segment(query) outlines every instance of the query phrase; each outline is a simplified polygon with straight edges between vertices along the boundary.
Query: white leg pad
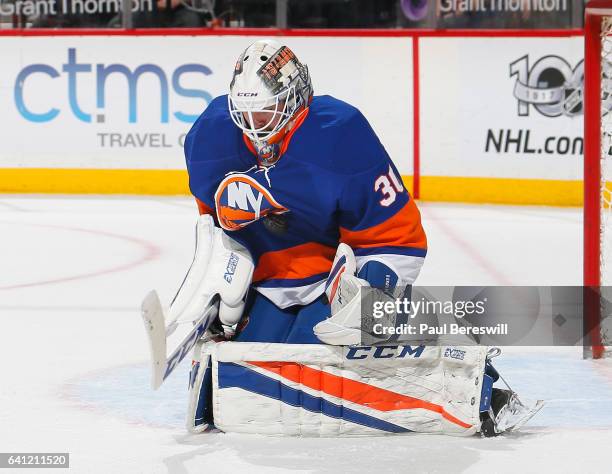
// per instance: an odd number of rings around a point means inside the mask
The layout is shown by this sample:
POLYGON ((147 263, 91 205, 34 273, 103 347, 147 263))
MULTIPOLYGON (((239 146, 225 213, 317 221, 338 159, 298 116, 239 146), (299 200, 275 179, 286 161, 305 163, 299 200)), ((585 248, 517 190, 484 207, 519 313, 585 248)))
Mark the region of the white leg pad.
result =
POLYGON ((212 361, 214 422, 216 427, 225 432, 254 433, 281 436, 298 436, 327 437, 402 434, 414 432, 465 436, 474 434, 480 428, 479 407, 487 347, 430 346, 387 346, 373 347, 224 342, 208 348, 212 361))

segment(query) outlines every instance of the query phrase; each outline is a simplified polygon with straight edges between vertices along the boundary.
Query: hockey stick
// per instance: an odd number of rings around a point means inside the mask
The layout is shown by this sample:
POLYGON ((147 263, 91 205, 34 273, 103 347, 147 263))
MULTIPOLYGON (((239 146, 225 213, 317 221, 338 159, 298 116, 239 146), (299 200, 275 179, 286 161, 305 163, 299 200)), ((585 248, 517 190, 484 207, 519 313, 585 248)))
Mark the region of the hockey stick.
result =
POLYGON ((200 316, 187 322, 192 324, 191 329, 184 335, 169 356, 167 355, 168 337, 176 333, 181 317, 177 317, 167 326, 163 309, 157 292, 153 289, 144 299, 141 307, 141 311, 148 337, 152 361, 152 386, 154 390, 158 389, 161 385, 192 348, 216 318, 218 313, 218 299, 216 295, 210 296, 200 316))
POLYGON ((166 315, 156 291, 151 291, 145 298, 140 309, 149 340, 152 360, 152 386, 155 390, 160 386, 198 341, 219 315, 220 307, 224 322, 231 326, 240 319, 244 305, 244 298, 251 283, 254 265, 249 253, 245 248, 224 234, 220 228, 215 227, 213 219, 209 214, 199 216, 196 228, 196 247, 193 261, 166 315), (173 349, 168 356, 168 347, 173 349))

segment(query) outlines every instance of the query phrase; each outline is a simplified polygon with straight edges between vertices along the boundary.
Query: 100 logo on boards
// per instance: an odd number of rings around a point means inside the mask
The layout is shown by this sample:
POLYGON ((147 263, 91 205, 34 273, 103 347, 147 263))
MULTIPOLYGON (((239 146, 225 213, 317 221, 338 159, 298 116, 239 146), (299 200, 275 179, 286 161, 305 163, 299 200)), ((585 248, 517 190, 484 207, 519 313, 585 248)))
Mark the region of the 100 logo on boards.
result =
MULTIPOLYGON (((574 67, 565 59, 556 55, 545 55, 533 62, 527 53, 509 64, 509 77, 514 79, 513 95, 517 102, 517 115, 522 119, 530 116, 531 109, 535 109, 540 116, 552 119, 563 117, 574 119, 583 116, 584 60, 579 60, 574 67)), ((583 152, 583 138, 581 133, 571 136, 559 129, 561 133, 546 136, 537 128, 510 128, 487 129, 484 149, 485 153, 554 156, 581 156, 583 152)))

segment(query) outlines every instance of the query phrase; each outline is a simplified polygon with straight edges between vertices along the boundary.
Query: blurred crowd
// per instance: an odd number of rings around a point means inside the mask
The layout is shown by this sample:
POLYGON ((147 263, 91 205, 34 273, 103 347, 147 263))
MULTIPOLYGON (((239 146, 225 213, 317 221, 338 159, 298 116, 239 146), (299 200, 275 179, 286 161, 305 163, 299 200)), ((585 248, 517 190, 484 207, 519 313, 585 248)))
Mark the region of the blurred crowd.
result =
POLYGON ((132 27, 137 28, 160 27, 262 27, 299 28, 431 28, 440 29, 463 28, 541 28, 574 28, 582 26, 584 0, 130 0, 132 13, 128 23, 124 17, 122 0, 0 0, 0 27, 74 28, 132 27))

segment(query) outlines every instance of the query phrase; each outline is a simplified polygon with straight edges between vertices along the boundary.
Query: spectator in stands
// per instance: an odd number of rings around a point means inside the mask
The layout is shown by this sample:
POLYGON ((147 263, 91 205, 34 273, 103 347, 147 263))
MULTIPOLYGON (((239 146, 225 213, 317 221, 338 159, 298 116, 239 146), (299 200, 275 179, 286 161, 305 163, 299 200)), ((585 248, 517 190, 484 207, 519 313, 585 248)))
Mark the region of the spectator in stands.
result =
MULTIPOLYGON (((201 27, 206 25, 206 15, 203 13, 187 6, 182 0, 157 0, 153 11, 142 11, 134 12, 132 18, 132 26, 135 28, 150 28, 154 27, 173 28, 178 28, 201 27)), ((120 13, 110 21, 108 26, 115 27, 120 27, 122 22, 122 17, 120 13)))

